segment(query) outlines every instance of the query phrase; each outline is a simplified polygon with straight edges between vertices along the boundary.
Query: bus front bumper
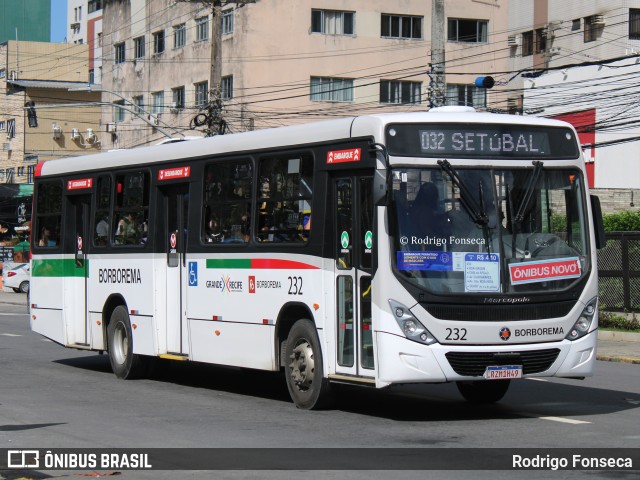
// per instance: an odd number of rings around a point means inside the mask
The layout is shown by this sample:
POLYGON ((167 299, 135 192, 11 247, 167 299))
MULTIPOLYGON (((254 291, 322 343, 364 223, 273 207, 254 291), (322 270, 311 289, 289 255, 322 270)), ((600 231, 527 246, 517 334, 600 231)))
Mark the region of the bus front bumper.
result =
POLYGON ((508 363, 528 365, 523 368, 524 372, 523 378, 546 377, 563 377, 576 378, 592 376, 596 355, 597 331, 593 331, 578 340, 529 344, 473 346, 435 344, 427 346, 390 333, 376 332, 378 373, 375 385, 380 388, 393 384, 410 383, 438 383, 456 381, 483 380, 484 362, 493 365, 505 365, 503 358, 509 358, 508 363), (474 373, 460 367, 460 363, 469 363, 477 369, 474 373), (538 360, 541 355, 548 364, 538 360), (463 361, 456 364, 456 359, 463 361))

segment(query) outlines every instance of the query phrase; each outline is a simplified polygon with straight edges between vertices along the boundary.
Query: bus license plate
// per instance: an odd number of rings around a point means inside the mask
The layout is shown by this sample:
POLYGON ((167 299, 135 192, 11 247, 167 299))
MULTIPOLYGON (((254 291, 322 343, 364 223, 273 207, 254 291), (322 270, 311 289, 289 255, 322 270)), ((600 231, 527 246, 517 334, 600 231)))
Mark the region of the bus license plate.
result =
POLYGON ((507 366, 488 366, 484 374, 484 378, 488 380, 515 379, 522 378, 522 366, 518 365, 509 365, 507 366))

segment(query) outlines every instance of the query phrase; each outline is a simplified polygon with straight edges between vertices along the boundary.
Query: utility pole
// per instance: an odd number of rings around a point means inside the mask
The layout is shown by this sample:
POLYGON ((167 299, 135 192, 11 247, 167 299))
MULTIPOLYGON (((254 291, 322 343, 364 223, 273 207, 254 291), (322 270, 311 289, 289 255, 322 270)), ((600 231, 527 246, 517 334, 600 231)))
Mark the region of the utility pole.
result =
POLYGON ((444 0, 432 0, 431 29, 431 69, 430 100, 432 108, 445 105, 445 34, 444 27, 445 23, 444 4, 444 0))
POLYGON ((245 6, 246 4, 255 3, 257 0, 178 0, 178 1, 190 3, 197 3, 208 5, 211 9, 212 24, 211 35, 210 73, 209 86, 209 94, 207 106, 204 109, 207 113, 197 115, 191 122, 192 128, 206 125, 204 131, 206 137, 224 134, 226 131, 227 124, 222 115, 223 106, 222 101, 222 26, 221 22, 222 14, 222 7, 231 4, 238 6, 245 6))

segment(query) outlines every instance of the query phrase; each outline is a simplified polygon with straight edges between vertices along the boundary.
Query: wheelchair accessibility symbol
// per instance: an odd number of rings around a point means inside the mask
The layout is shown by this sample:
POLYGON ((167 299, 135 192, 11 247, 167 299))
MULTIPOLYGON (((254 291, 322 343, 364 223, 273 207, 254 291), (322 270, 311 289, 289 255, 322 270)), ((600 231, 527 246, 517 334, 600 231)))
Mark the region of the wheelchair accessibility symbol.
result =
POLYGON ((198 262, 189 262, 188 267, 189 265, 189 286, 197 286, 198 284, 197 263, 198 262))

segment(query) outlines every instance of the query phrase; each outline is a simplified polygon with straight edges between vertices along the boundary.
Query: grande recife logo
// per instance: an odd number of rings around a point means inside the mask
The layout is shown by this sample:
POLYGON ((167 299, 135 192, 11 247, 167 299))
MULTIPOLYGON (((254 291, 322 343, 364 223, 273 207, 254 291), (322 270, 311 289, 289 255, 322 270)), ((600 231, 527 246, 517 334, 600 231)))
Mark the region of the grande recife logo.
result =
POLYGON ((581 277, 582 269, 580 261, 578 257, 571 257, 569 258, 548 260, 518 263, 509 265, 510 280, 512 285, 558 280, 581 277))

